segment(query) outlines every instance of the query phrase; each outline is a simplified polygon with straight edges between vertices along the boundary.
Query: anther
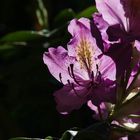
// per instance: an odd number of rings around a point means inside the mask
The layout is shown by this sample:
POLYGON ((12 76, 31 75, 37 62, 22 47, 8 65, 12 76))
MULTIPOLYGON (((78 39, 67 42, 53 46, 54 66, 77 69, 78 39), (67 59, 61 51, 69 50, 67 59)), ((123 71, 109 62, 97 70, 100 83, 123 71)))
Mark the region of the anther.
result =
POLYGON ((74 84, 72 82, 71 86, 72 84, 72 89, 73 89, 76 96, 80 98, 83 98, 79 95, 78 94, 74 87, 74 84))
POLYGON ((73 64, 70 64, 71 72, 70 73, 75 82, 79 85, 82 86, 77 80, 75 77, 73 69, 73 64))
POLYGON ((92 80, 94 77, 94 72, 92 70, 91 75, 92 80))
POLYGON ((92 83, 94 83, 94 72, 92 70, 91 75, 92 83))
POLYGON ((99 68, 97 64, 96 65, 97 73, 99 69, 99 68))
POLYGON ((62 76, 60 72, 59 74, 59 78, 61 83, 63 84, 62 80, 62 76))
POLYGON ((101 77, 101 72, 100 71, 98 72, 99 76, 99 82, 100 84, 102 80, 101 77))
POLYGON ((68 84, 71 85, 70 80, 67 80, 68 84))
POLYGON ((71 78, 73 78, 71 74, 70 67, 68 67, 68 72, 71 78))

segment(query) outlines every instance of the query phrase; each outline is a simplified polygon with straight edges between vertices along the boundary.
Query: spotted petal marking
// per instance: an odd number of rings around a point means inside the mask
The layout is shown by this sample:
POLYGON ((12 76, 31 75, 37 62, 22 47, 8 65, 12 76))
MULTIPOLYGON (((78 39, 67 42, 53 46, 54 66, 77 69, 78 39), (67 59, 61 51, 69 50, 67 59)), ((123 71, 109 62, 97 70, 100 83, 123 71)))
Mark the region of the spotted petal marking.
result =
POLYGON ((81 40, 77 48, 77 59, 80 64, 81 69, 85 69, 86 71, 90 73, 92 70, 93 60, 92 62, 92 57, 94 53, 93 52, 93 48, 92 50, 90 42, 85 39, 81 39, 81 40))

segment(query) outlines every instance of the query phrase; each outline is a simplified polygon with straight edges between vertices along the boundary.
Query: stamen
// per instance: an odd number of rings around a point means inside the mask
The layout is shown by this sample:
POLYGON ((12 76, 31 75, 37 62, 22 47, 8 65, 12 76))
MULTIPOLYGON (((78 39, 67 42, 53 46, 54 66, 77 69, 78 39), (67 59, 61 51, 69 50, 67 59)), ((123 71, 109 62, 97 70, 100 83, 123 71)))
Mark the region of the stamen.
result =
POLYGON ((99 70, 99 68, 97 64, 96 65, 97 73, 99 70))
POLYGON ((96 78, 94 82, 94 83, 96 86, 100 84, 102 80, 101 77, 101 71, 100 73, 99 68, 97 64, 96 63, 96 68, 97 70, 95 78, 96 78))
POLYGON ((71 85, 70 80, 67 80, 69 85, 71 85))
POLYGON ((75 95, 80 98, 82 98, 80 95, 79 96, 76 90, 75 91, 74 84, 69 82, 71 81, 69 80, 67 80, 69 85, 70 86, 71 86, 74 91, 75 95))
POLYGON ((99 71, 98 75, 99 73, 99 84, 100 84, 102 80, 101 77, 101 72, 99 71))
POLYGON ((78 94, 74 87, 74 84, 72 82, 71 86, 72 84, 72 89, 73 89, 76 96, 80 98, 83 98, 79 95, 78 94))
POLYGON ((84 86, 80 84, 77 80, 74 74, 73 68, 73 64, 70 64, 71 72, 70 72, 72 77, 77 84, 81 86, 84 86))
POLYGON ((62 76, 60 72, 59 74, 59 78, 61 83, 63 84, 62 80, 62 76))
POLYGON ((97 106, 100 119, 101 120, 103 120, 103 118, 100 106, 97 106))
POLYGON ((68 72, 71 78, 73 78, 71 74, 70 67, 68 67, 68 72))
POLYGON ((96 70, 97 68, 96 77, 98 77, 99 72, 99 68, 97 64, 96 65, 96 70))
POLYGON ((92 84, 94 83, 94 72, 92 70, 91 74, 92 84))

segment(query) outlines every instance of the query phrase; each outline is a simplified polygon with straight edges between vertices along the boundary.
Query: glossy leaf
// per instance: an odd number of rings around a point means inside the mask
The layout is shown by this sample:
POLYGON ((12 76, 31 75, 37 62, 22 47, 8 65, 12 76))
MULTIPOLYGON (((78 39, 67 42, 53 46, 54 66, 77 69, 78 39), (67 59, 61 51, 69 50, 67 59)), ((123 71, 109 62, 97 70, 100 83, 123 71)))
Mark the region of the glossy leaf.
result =
POLYGON ((49 136, 44 139, 45 140, 53 140, 53 137, 49 136))
POLYGON ((35 138, 30 138, 22 137, 18 137, 16 138, 12 138, 8 140, 43 140, 45 139, 35 138))
POLYGON ((59 140, 72 140, 74 137, 78 132, 76 131, 69 130, 65 132, 63 133, 65 134, 63 134, 61 139, 59 140))
POLYGON ((37 0, 38 4, 38 8, 36 10, 36 14, 38 21, 38 22, 40 26, 40 27, 45 28, 48 26, 48 12, 43 2, 43 0, 37 0))
POLYGON ((19 31, 11 33, 10 33, 6 35, 0 39, 0 42, 24 42, 33 40, 38 39, 42 37, 47 37, 45 35, 40 33, 41 32, 31 31, 19 31))
POLYGON ((92 7, 89 7, 78 14, 77 13, 76 18, 87 17, 88 18, 92 17, 92 14, 97 11, 96 7, 94 6, 90 6, 92 7))
POLYGON ((73 139, 74 140, 108 140, 110 132, 109 125, 105 122, 101 122, 103 123, 97 123, 91 126, 90 127, 80 131, 78 133, 73 139))

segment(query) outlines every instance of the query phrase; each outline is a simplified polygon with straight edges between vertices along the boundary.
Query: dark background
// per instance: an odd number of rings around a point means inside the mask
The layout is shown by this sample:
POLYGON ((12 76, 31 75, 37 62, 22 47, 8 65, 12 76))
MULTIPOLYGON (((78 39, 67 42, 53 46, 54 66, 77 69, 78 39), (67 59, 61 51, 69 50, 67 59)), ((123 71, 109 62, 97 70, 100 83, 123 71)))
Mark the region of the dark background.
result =
MULTIPOLYGON (((53 36, 47 39, 42 38, 37 40, 29 41, 26 45, 18 44, 14 44, 8 41, 0 43, 0 140, 8 140, 9 138, 21 136, 30 137, 37 137, 44 138, 49 135, 57 137, 60 137, 64 131, 73 127, 86 127, 90 123, 92 123, 92 114, 86 106, 77 111, 73 111, 70 115, 65 116, 61 115, 56 111, 55 107, 56 105, 53 96, 53 92, 63 86, 59 83, 51 76, 43 62, 42 58, 43 52, 47 50, 42 46, 51 46, 56 47, 59 45, 64 44, 64 47, 70 38, 68 32, 67 34, 66 22, 72 18, 71 15, 67 18, 68 14, 64 14, 65 16, 61 18, 57 18, 57 15, 64 9, 71 8, 76 14, 88 7, 93 5, 94 2, 91 0, 44 0, 44 5, 48 12, 48 24, 46 28, 50 31, 59 27, 63 27, 60 31, 53 36)), ((35 12, 37 8, 37 0, 0 0, 0 36, 1 38, 12 32, 23 30, 36 30, 45 29, 38 22, 35 12)))

